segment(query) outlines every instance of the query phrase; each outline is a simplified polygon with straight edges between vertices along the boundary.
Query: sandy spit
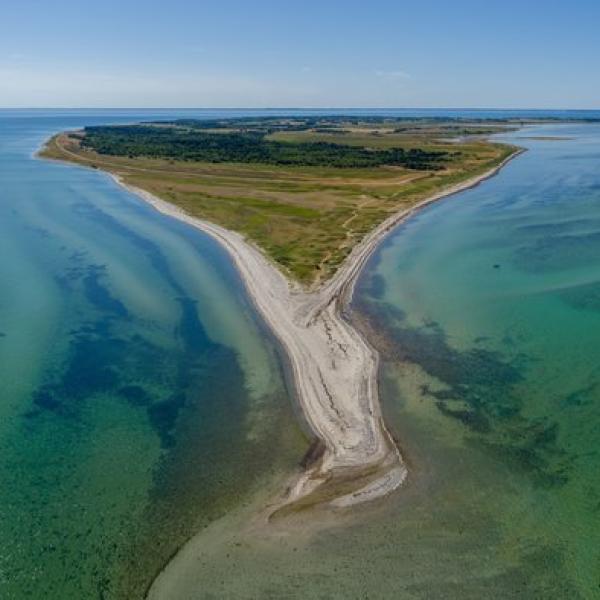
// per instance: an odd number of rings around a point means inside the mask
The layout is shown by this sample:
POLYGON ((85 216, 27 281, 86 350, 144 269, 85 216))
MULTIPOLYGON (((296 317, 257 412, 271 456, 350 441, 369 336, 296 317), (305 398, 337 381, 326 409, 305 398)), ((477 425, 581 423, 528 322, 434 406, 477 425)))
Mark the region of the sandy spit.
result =
POLYGON ((117 175, 109 174, 116 182, 148 203, 160 212, 199 229, 217 240, 230 254, 256 307, 283 347, 289 359, 299 404, 312 431, 325 444, 322 456, 303 472, 295 475, 288 488, 272 510, 312 497, 335 506, 347 506, 386 495, 402 484, 408 474, 400 451, 383 423, 377 389, 378 354, 344 317, 344 309, 351 300, 355 282, 363 266, 385 236, 397 225, 428 204, 477 185, 495 174, 522 151, 517 151, 496 167, 484 173, 441 191, 411 208, 391 216, 363 239, 353 250, 333 277, 316 289, 308 291, 291 281, 253 244, 237 233, 187 214, 181 209, 143 190, 124 183, 117 175), (335 481, 342 481, 344 485, 336 486, 335 481))

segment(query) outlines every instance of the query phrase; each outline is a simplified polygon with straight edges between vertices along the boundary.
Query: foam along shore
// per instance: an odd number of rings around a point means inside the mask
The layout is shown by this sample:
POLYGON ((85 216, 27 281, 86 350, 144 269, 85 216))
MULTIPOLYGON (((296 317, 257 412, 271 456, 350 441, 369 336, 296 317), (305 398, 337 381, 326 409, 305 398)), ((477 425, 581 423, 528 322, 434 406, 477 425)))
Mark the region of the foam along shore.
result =
POLYGON ((147 202, 160 212, 197 228, 216 239, 230 254, 257 309, 280 342, 288 357, 298 402, 313 433, 320 442, 320 451, 308 467, 294 477, 282 498, 271 509, 269 514, 311 504, 327 504, 338 507, 347 506, 384 496, 400 486, 408 474, 399 449, 384 424, 380 409, 377 385, 378 355, 344 316, 344 310, 351 299, 355 282, 362 267, 380 242, 392 228, 428 204, 476 185, 495 174, 522 150, 518 150, 496 167, 444 190, 405 211, 397 213, 379 225, 356 246, 333 277, 315 290, 308 291, 287 279, 260 250, 237 233, 187 214, 181 209, 139 188, 126 184, 116 175, 110 174, 115 181, 147 202))

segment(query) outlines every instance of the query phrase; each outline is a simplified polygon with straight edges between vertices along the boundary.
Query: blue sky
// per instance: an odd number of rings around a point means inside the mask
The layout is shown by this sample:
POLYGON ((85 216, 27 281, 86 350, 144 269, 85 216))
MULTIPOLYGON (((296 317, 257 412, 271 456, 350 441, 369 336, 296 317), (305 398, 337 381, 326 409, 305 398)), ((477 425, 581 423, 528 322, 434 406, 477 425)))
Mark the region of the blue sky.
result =
POLYGON ((1 0, 0 5, 0 107, 400 107, 600 108, 600 34, 600 2, 588 0, 555 1, 469 0, 272 1, 96 0, 1 0))

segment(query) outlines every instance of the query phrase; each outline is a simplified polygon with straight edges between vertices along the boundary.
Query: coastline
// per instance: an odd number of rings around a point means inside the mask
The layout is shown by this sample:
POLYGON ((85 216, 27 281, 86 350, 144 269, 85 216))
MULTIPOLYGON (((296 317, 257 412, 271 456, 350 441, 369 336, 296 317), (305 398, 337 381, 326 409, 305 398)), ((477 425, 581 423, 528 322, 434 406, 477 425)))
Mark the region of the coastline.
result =
POLYGON ((304 500, 303 504, 329 502, 335 506, 345 506, 384 495, 400 485, 407 473, 398 449, 383 424, 379 409, 376 378, 379 356, 339 313, 337 305, 324 289, 308 292, 289 280, 258 249, 239 234, 186 214, 183 210, 143 190, 124 183, 116 175, 108 173, 112 179, 130 192, 141 198, 161 213, 196 227, 216 240, 228 251, 258 312, 281 344, 288 358, 299 404, 306 420, 314 435, 324 443, 323 453, 306 471, 292 478, 284 497, 270 508, 270 515, 282 508, 304 500), (318 490, 328 486, 335 489, 318 490))
POLYGON ((428 205, 476 186, 497 174, 506 165, 526 150, 518 149, 492 169, 442 190, 408 209, 395 214, 384 221, 357 244, 331 279, 311 290, 305 290, 298 284, 291 281, 253 244, 237 233, 187 214, 180 208, 146 191, 123 182, 118 175, 104 171, 119 185, 151 205, 155 210, 184 222, 208 234, 226 249, 233 261, 256 308, 285 351, 295 385, 297 398, 305 419, 313 433, 323 446, 322 452, 304 472, 293 476, 283 496, 270 507, 268 517, 283 510, 287 511, 315 504, 328 504, 334 507, 349 506, 387 495, 403 483, 408 474, 399 449, 385 426, 381 413, 377 388, 378 354, 346 318, 347 308, 352 298, 355 283, 364 265, 384 238, 397 226, 428 205))

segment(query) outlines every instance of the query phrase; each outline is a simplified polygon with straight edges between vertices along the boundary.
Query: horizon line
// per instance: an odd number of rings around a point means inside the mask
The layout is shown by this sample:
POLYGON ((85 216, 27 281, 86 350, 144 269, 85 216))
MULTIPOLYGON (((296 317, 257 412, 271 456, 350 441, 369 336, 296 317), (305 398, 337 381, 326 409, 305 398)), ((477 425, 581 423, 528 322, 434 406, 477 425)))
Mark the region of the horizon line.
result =
POLYGON ((297 110, 314 111, 333 110, 338 111, 345 110, 412 111, 410 110, 433 111, 535 111, 579 112, 600 111, 600 107, 596 108, 517 107, 499 107, 481 106, 475 107, 453 106, 424 107, 416 106, 403 107, 359 106, 280 106, 262 107, 232 106, 218 107, 220 106, 194 107, 160 106, 145 107, 137 106, 123 106, 0 106, 0 110, 145 110, 149 111, 158 110, 177 110, 184 111, 207 110, 226 110, 267 111, 297 110))

